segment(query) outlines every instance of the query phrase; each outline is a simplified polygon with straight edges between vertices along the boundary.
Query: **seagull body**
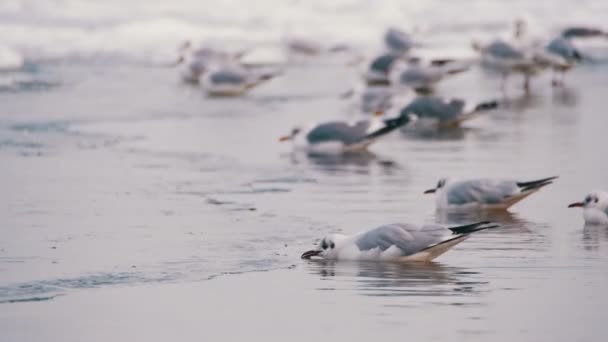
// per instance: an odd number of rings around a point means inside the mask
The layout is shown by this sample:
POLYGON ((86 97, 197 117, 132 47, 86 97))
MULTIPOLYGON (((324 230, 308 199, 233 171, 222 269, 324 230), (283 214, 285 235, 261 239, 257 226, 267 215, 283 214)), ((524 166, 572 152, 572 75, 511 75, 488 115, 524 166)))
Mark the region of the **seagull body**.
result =
POLYGON ((583 202, 576 202, 569 205, 570 208, 575 207, 579 207, 583 208, 583 216, 586 224, 595 225, 608 225, 608 192, 602 191, 593 191, 584 198, 583 202))
POLYGON ((498 104, 496 101, 490 101, 471 106, 461 99, 452 99, 448 100, 437 96, 419 96, 401 110, 401 115, 412 114, 416 115, 419 119, 416 124, 417 126, 432 127, 451 127, 460 125, 464 121, 474 118, 479 114, 485 111, 497 108, 498 104))
POLYGON ((362 151, 381 137, 403 126, 416 119, 412 114, 391 119, 381 119, 376 116, 367 120, 362 120, 352 123, 341 121, 328 122, 314 125, 304 128, 297 127, 292 130, 291 134, 280 138, 280 142, 289 140, 293 141, 295 149, 302 150, 314 153, 331 154, 362 151))
POLYGON ((402 63, 395 67, 394 77, 391 77, 391 83, 396 86, 403 86, 415 89, 420 92, 432 92, 435 86, 442 80, 448 76, 468 70, 468 66, 450 61, 433 61, 426 65, 416 58, 411 58, 404 68, 400 67, 402 63))
POLYGON ((481 222, 468 225, 448 228, 435 224, 421 226, 399 223, 384 225, 368 231, 349 236, 340 234, 334 234, 324 237, 319 243, 316 249, 302 253, 302 259, 309 259, 314 256, 332 260, 390 261, 397 262, 408 262, 412 261, 425 262, 431 261, 466 239, 473 233, 482 230, 497 227, 486 222, 481 222))
POLYGON ((180 76, 183 82, 198 84, 204 74, 212 65, 220 63, 235 63, 244 56, 247 50, 235 52, 230 52, 206 47, 202 47, 194 49, 189 41, 187 41, 179 48, 180 57, 177 64, 182 66, 180 73, 180 76))
POLYGON ((211 69, 205 75, 202 82, 203 88, 209 96, 237 96, 242 95, 250 89, 267 81, 277 76, 280 72, 256 72, 237 65, 224 64, 211 69))
POLYGON ((440 180, 435 188, 425 191, 425 193, 437 193, 436 204, 438 210, 462 211, 475 210, 505 210, 547 185, 551 184, 556 177, 550 177, 533 181, 521 182, 512 180, 492 179, 477 179, 453 182, 449 182, 445 179, 440 180))

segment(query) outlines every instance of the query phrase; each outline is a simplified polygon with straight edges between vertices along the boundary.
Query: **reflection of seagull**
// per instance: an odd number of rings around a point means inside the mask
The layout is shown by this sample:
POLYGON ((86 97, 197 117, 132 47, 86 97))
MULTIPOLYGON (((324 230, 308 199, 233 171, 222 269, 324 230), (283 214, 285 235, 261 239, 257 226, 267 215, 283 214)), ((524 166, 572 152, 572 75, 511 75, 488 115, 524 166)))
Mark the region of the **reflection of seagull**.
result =
POLYGON ((582 202, 576 202, 569 205, 570 208, 575 207, 581 207, 584 209, 583 213, 584 219, 586 224, 604 225, 608 225, 608 193, 603 191, 594 191, 586 196, 582 202))
POLYGON ((449 182, 445 179, 440 180, 435 188, 425 191, 425 194, 433 193, 437 193, 436 205, 438 210, 469 210, 484 209, 505 210, 530 195, 536 192, 545 186, 551 184, 556 177, 551 177, 533 181, 521 182, 512 180, 492 179, 477 179, 453 182, 449 182))
POLYGON ((384 42, 386 47, 390 52, 394 54, 401 55, 407 54, 414 45, 410 35, 398 29, 394 28, 389 28, 384 35, 384 42))
POLYGON ((472 224, 448 228, 438 225, 427 225, 421 226, 397 223, 385 225, 371 230, 350 236, 339 234, 334 234, 324 237, 319 243, 316 249, 308 251, 302 254, 302 259, 309 259, 315 255, 324 259, 347 260, 394 261, 430 261, 436 258, 454 246, 463 241, 472 233, 483 230, 497 227, 497 225, 492 225, 488 222, 480 222, 472 224))
POLYGON ((396 118, 388 119, 381 119, 375 116, 371 119, 366 120, 362 120, 352 123, 341 121, 330 122, 314 125, 307 128, 295 127, 289 135, 281 137, 279 141, 293 141, 296 149, 303 149, 310 152, 321 153, 339 153, 359 151, 364 150, 378 139, 416 119, 414 115, 404 115, 396 118))
POLYGON ((468 70, 468 65, 454 61, 445 60, 437 61, 433 61, 425 65, 419 58, 410 58, 404 68, 398 68, 395 72, 395 77, 391 80, 394 85, 400 86, 404 86, 412 88, 419 92, 432 92, 436 84, 448 76, 463 72, 468 70))
POLYGON ((494 101, 483 102, 475 105, 467 105, 465 101, 461 99, 453 99, 449 100, 434 96, 419 96, 401 110, 401 115, 411 114, 415 114, 419 119, 416 124, 425 127, 431 126, 436 127, 451 127, 460 125, 463 122, 472 118, 485 111, 491 110, 498 107, 498 102, 494 101))
POLYGON ((213 68, 207 72, 203 79, 202 85, 207 94, 213 96, 237 96, 242 95, 250 89, 263 83, 275 77, 281 73, 277 71, 261 72, 247 69, 238 65, 221 65, 213 68))

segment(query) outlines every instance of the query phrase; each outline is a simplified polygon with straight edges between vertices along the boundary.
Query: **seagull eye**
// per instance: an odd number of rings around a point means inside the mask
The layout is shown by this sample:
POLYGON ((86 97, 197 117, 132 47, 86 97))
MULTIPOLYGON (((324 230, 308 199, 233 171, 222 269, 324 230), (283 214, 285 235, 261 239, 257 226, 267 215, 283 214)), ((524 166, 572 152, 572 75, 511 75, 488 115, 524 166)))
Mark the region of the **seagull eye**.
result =
POLYGON ((324 250, 328 248, 327 242, 324 240, 323 239, 321 246, 323 250, 324 248, 324 250))
POLYGON ((335 248, 335 246, 334 242, 330 242, 330 248, 333 249, 335 248))
POLYGON ((598 197, 595 197, 594 200, 595 203, 598 203, 599 199, 598 197))

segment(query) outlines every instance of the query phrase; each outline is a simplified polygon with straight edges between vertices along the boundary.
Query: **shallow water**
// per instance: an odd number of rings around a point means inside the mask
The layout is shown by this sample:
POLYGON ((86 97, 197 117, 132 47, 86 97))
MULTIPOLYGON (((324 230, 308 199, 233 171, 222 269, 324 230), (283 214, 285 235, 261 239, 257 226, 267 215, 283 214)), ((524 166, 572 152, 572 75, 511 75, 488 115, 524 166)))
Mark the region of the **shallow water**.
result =
MULTIPOLYGON (((602 157, 601 141, 608 118, 602 110, 608 82, 606 65, 582 66, 569 75, 567 88, 550 89, 548 76, 535 80, 532 95, 526 96, 513 84, 505 100, 508 106, 468 122, 462 129, 430 134, 398 132, 373 145, 369 154, 350 156, 311 156, 292 152, 290 146, 276 142, 297 123, 355 116, 338 96, 359 79, 353 68, 319 63, 289 67, 285 75, 241 98, 205 98, 198 89, 179 84, 175 70, 121 63, 42 62, 37 68, 6 76, 24 80, 0 91, 0 183, 5 195, 0 197, 0 327, 2 341, 189 340, 234 340, 239 338, 279 340, 412 338, 418 340, 516 340, 599 341, 608 331, 601 319, 606 304, 608 228, 583 226, 581 212, 565 207, 607 182, 608 165, 602 157), (298 258, 327 232, 352 233, 390 222, 437 222, 450 225, 484 219, 501 223, 501 229, 479 233, 428 265, 310 262, 298 258), (514 177, 525 181, 559 174, 559 180, 504 213, 449 215, 434 212, 434 198, 421 194, 443 177, 514 177)), ((497 80, 476 69, 441 84, 439 94, 485 100, 499 97, 497 80)))

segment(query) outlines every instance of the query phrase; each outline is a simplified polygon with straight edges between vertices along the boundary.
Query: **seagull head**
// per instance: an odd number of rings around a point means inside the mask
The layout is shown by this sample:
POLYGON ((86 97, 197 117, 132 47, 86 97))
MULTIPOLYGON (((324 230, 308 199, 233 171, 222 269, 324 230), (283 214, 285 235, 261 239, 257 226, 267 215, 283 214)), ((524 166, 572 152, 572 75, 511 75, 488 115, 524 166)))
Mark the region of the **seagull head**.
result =
POLYGON ((303 128, 298 126, 295 126, 288 135, 285 135, 279 138, 279 141, 282 142, 287 141, 291 141, 299 135, 303 130, 303 128))
POLYGON ((439 191, 443 188, 444 188, 448 181, 447 177, 439 180, 435 188, 430 189, 425 191, 424 194, 430 194, 435 193, 439 191))
POLYGON ((338 234, 332 234, 327 236, 326 236, 320 240, 315 249, 307 251, 301 255, 301 259, 310 259, 315 256, 320 257, 324 259, 336 259, 339 251, 343 244, 344 239, 344 235, 338 234))
POLYGON ((596 209, 603 210, 608 207, 608 194, 598 191, 594 191, 587 195, 582 202, 575 202, 567 206, 570 208, 579 207, 586 209, 596 209))

